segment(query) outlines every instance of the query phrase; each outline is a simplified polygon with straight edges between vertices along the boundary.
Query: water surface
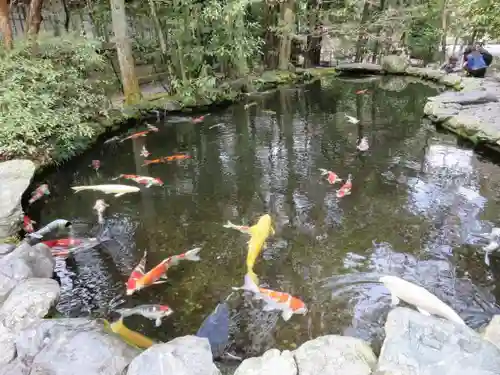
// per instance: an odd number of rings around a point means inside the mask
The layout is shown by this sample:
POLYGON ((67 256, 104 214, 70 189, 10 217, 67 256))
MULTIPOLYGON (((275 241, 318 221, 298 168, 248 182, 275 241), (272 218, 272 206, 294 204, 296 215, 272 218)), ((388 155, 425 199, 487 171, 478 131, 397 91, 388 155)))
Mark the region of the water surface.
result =
MULTIPOLYGON (((62 296, 57 308, 65 316, 99 315, 114 296, 124 292, 124 283, 145 249, 149 251, 148 269, 166 257, 202 245, 201 263, 184 262, 169 271, 170 283, 151 287, 127 299, 125 307, 146 303, 168 303, 176 312, 158 328, 142 317, 126 318, 127 325, 156 339, 165 341, 180 335, 193 334, 215 305, 244 280, 247 236, 221 226, 226 222, 253 224, 265 212, 272 214, 276 230, 255 267, 262 283, 272 289, 288 292, 302 299, 310 307, 307 316, 295 316, 286 323, 272 315, 259 312, 258 304, 247 301, 232 302, 237 324, 233 327, 236 352, 256 354, 271 346, 292 348, 311 338, 330 333, 353 335, 378 344, 391 298, 376 279, 387 272, 422 284, 456 309, 472 328, 485 323, 494 311, 498 262, 494 257, 488 268, 471 234, 487 230, 496 223, 499 204, 500 167, 458 144, 455 136, 439 133, 421 120, 426 97, 437 94, 434 88, 407 81, 381 79, 352 81, 333 80, 248 98, 248 109, 241 103, 221 112, 210 114, 201 125, 168 118, 155 124, 160 132, 114 145, 99 145, 78 161, 46 178, 54 194, 31 215, 42 224, 59 217, 74 221, 77 234, 91 236, 102 233, 117 240, 95 250, 87 250, 57 265, 62 284, 62 296), (121 173, 154 176, 166 181, 164 188, 153 187, 117 198, 97 192, 85 191, 74 195, 70 186, 111 183, 110 179, 121 173), (334 196, 338 186, 328 186, 317 169, 331 169, 342 177, 353 176, 353 194, 339 200, 334 196), (193 159, 144 167, 140 152, 144 144, 152 154, 149 159, 187 151, 193 159), (92 208, 98 197, 110 204, 105 225, 99 226, 92 208), (368 136, 371 149, 363 155, 355 149, 358 137, 368 136), (98 173, 89 167, 94 158, 103 163, 98 173), (346 121, 344 113, 361 119, 359 126, 346 121), (479 194, 475 197, 462 194, 460 188, 479 194), (355 95, 361 89, 369 89, 367 94, 355 95)), ((118 183, 136 185, 124 179, 118 183)))

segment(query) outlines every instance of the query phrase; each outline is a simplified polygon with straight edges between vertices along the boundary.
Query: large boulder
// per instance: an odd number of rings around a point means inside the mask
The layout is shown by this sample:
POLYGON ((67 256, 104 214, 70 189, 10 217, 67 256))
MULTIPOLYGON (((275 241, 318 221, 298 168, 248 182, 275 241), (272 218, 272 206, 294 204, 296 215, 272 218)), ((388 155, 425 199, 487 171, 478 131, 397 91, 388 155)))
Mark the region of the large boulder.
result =
POLYGON ((0 309, 0 322, 14 333, 26 328, 33 323, 41 320, 58 300, 60 292, 59 284, 54 279, 40 278, 32 278, 23 281, 13 289, 3 304, 0 309))
POLYGON ((12 160, 0 163, 0 179, 2 182, 2 189, 0 189, 0 239, 14 235, 20 230, 23 217, 23 213, 21 205, 21 199, 23 194, 30 184, 35 172, 35 164, 28 160, 12 160))
POLYGON ((490 322, 485 328, 483 333, 482 334, 483 338, 489 341, 495 345, 499 348, 500 348, 500 315, 495 315, 490 322))
POLYGON ((335 67, 336 71, 342 74, 354 74, 352 75, 361 74, 361 75, 368 74, 379 74, 382 72, 382 68, 380 65, 368 63, 342 63, 335 67))
POLYGON ((28 244, 23 242, 22 244, 10 253, 0 258, 0 303, 4 301, 13 288, 17 286, 20 282, 29 278, 51 278, 53 274, 55 263, 50 250, 45 244, 38 244, 32 247, 28 244))
POLYGON ((220 372, 212 361, 212 354, 209 343, 207 339, 194 336, 184 336, 175 339, 167 343, 154 345, 149 348, 133 360, 128 368, 127 375, 142 375, 146 374, 165 375, 219 375, 220 372))
POLYGON ((287 350, 281 352, 277 349, 270 349, 260 357, 249 358, 243 361, 233 375, 263 375, 267 374, 284 375, 297 375, 297 367, 293 356, 291 352, 287 350))
POLYGON ((391 311, 388 315, 385 327, 386 337, 382 347, 376 374, 393 375, 455 375, 459 374, 476 375, 489 375, 500 374, 500 350, 488 341, 484 340, 474 331, 466 326, 460 325, 450 321, 431 316, 426 316, 414 310, 400 307, 391 311))
POLYGON ((409 66, 409 61, 407 57, 403 55, 387 55, 382 58, 381 64, 382 68, 386 73, 397 74, 404 74, 409 66))
POLYGON ((367 343, 360 339, 346 336, 331 335, 327 335, 306 342, 293 352, 296 362, 299 375, 335 374, 336 375, 369 375, 375 367, 377 362, 376 357, 371 348, 367 343))
POLYGON ((0 345, 0 367, 8 363, 13 360, 16 354, 15 341, 15 337, 13 333, 2 324, 0 322, 0 338, 1 336, 0 345))
POLYGON ((4 368, 0 368, 0 374, 9 374, 5 369, 10 369, 10 375, 22 374, 29 367, 29 375, 122 375, 133 358, 139 354, 138 350, 129 346, 117 337, 104 332, 102 324, 96 321, 92 321, 82 318, 77 319, 57 319, 43 320, 20 332, 16 340, 17 358, 4 368))

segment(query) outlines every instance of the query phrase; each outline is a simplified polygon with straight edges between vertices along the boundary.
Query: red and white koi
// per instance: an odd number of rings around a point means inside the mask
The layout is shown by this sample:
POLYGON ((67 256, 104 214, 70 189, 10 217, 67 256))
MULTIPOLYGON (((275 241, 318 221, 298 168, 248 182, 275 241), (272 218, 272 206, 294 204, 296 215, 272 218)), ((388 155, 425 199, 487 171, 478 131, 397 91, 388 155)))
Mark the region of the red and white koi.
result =
POLYGON ((194 118, 193 117, 191 121, 194 123, 201 123, 203 120, 204 122, 205 116, 199 116, 201 117, 194 118))
POLYGON ((351 194, 352 184, 352 175, 350 174, 349 173, 348 178, 344 185, 338 190, 336 194, 337 198, 341 198, 347 195, 349 195, 351 194))
POLYGON ((160 179, 146 176, 141 176, 125 174, 120 174, 119 176, 112 179, 113 180, 120 179, 118 178, 123 178, 131 180, 137 183, 145 185, 146 189, 154 185, 155 186, 163 186, 164 182, 160 179))
POLYGON ((338 182, 342 181, 342 180, 338 175, 331 171, 321 168, 319 168, 319 170, 323 176, 326 175, 327 175, 327 180, 330 184, 334 184, 338 182))
POLYGON ((146 250, 138 265, 135 267, 126 283, 126 294, 130 295, 149 286, 163 283, 167 281, 166 273, 171 265, 176 265, 181 259, 193 261, 199 261, 200 259, 198 254, 201 248, 196 248, 179 255, 175 255, 167 258, 162 261, 152 269, 146 273, 145 270, 147 251, 146 250))
POLYGON ((92 160, 91 165, 92 168, 96 171, 98 171, 101 165, 100 160, 92 160))
POLYGON ((38 200, 45 195, 50 195, 50 191, 47 184, 41 184, 36 190, 32 192, 31 197, 29 200, 29 204, 31 204, 38 200))
POLYGON ((147 150, 145 146, 143 145, 140 155, 146 158, 152 154, 147 150))
POLYGON ((233 290, 243 290, 252 292, 254 295, 254 299, 261 300, 265 303, 263 310, 268 311, 279 310, 283 319, 287 321, 295 314, 299 314, 303 315, 307 314, 308 309, 307 308, 303 301, 287 293, 275 291, 269 289, 261 288, 254 282, 251 276, 247 274, 244 279, 244 285, 241 287, 233 287, 233 290))
POLYGON ((33 224, 35 224, 37 222, 33 220, 27 215, 24 215, 23 222, 23 228, 26 233, 30 233, 34 232, 34 229, 33 224))

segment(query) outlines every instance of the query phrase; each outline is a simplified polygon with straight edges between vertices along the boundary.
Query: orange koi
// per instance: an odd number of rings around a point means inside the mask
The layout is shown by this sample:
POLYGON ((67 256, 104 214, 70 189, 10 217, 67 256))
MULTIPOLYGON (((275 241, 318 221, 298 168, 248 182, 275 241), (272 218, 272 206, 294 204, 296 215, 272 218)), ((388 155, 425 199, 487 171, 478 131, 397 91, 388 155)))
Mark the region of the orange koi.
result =
POLYGON ((125 140, 132 139, 136 139, 140 137, 145 137, 149 132, 150 134, 150 130, 146 130, 148 131, 143 131, 135 133, 121 140, 120 142, 124 142, 125 140))
POLYGON ((152 269, 146 273, 145 270, 147 251, 145 251, 138 265, 135 267, 126 283, 126 294, 130 295, 149 286, 163 283, 167 281, 166 273, 170 266, 178 264, 179 261, 183 259, 193 261, 199 261, 200 259, 198 253, 202 248, 196 248, 179 255, 175 255, 165 259, 152 269))
POLYGON ((348 178, 344 185, 337 191, 336 196, 339 198, 341 198, 347 195, 349 195, 351 194, 352 184, 352 177, 350 173, 348 176, 348 178))
POLYGON ((334 184, 341 181, 342 180, 338 175, 331 171, 321 168, 319 168, 321 175, 327 175, 327 180, 330 184, 334 184))
POLYGON ((156 164, 169 162, 177 160, 183 160, 191 158, 191 156, 186 154, 177 154, 175 155, 167 156, 156 159, 150 160, 144 160, 144 164, 141 166, 145 166, 151 164, 156 164))

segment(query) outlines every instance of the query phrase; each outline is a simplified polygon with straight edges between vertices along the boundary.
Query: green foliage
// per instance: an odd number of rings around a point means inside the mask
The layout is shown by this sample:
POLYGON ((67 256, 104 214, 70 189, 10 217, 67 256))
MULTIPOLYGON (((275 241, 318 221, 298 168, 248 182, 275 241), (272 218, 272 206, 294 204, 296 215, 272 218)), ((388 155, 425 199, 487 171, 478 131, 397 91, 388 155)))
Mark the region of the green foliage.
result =
POLYGON ((105 82, 89 79, 89 74, 103 67, 103 59, 96 51, 98 43, 84 38, 70 35, 63 37, 51 38, 40 35, 37 45, 26 41, 17 43, 15 49, 0 57, 0 154, 3 158, 22 157, 29 157, 45 162, 53 158, 63 160, 68 158, 80 150, 94 133, 96 116, 106 105, 107 101, 103 90, 105 82))

